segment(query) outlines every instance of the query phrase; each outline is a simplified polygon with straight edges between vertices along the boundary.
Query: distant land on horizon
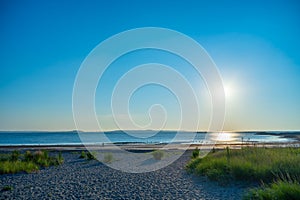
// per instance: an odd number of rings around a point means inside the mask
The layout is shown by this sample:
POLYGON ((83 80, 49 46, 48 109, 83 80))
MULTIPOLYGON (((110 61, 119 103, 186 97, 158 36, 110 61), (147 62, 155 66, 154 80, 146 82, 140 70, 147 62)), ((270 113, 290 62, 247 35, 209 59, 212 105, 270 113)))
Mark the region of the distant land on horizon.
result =
MULTIPOLYGON (((98 131, 91 131, 71 130, 0 130, 0 133, 7 133, 11 132, 16 133, 27 133, 31 132, 36 133, 38 132, 43 133, 75 133, 80 132, 85 133, 92 133, 103 132, 107 133, 122 132, 145 132, 150 131, 169 132, 175 132, 179 130, 118 130, 98 131)), ((221 132, 240 133, 253 133, 265 135, 264 134, 270 135, 289 134, 300 134, 300 130, 272 130, 268 131, 264 130, 245 130, 243 131, 219 131, 221 132)), ((183 130, 180 132, 187 132, 187 133, 191 132, 204 133, 208 133, 208 131, 189 131, 183 130)))

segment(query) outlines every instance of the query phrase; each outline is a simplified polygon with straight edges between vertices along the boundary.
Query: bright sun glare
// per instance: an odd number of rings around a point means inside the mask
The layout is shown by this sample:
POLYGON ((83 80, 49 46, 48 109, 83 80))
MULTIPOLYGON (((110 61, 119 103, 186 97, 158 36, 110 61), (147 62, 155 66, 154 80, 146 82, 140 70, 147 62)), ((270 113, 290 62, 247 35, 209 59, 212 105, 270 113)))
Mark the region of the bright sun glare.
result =
POLYGON ((235 92, 235 88, 231 85, 229 84, 225 84, 224 86, 224 90, 226 99, 230 99, 233 98, 235 92))
POLYGON ((216 139, 218 141, 230 141, 234 140, 234 138, 235 134, 233 133, 226 132, 223 132, 219 133, 216 139))

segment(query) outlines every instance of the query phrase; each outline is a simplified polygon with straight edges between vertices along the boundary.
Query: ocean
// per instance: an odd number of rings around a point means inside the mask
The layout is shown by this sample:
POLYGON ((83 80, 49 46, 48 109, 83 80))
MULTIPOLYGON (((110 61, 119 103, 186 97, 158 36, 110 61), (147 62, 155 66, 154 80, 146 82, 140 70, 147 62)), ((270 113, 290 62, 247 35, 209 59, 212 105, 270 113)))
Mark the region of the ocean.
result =
MULTIPOLYGON (((0 131, 0 146, 19 145, 79 145, 83 143, 77 131, 59 132, 42 132, 36 131, 32 132, 24 131, 0 131)), ((80 135, 85 137, 85 143, 91 144, 116 143, 136 143, 151 144, 168 143, 173 142, 177 132, 173 131, 161 131, 157 133, 153 131, 128 131, 129 135, 122 131, 113 131, 104 133, 94 132, 80 132, 80 135), (105 140, 101 141, 100 136, 105 135, 110 141, 105 140)), ((212 133, 207 133, 218 143, 224 143, 228 144, 232 143, 241 142, 272 143, 283 143, 296 141, 292 138, 284 138, 280 133, 262 132, 225 132, 220 134, 212 133)), ((188 132, 184 132, 181 137, 175 140, 176 143, 187 143, 196 144, 201 143, 205 139, 206 133, 204 132, 194 133, 188 132)))

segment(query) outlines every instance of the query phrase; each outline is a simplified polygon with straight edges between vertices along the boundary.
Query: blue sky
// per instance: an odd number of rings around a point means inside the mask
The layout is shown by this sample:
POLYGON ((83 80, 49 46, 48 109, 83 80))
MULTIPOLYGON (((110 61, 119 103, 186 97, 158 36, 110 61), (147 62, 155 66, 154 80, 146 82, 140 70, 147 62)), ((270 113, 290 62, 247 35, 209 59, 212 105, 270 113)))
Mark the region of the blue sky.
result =
MULTIPOLYGON (((225 130, 300 130, 300 37, 300 4, 296 1, 146 1, 15 1, 1 0, 0 13, 1 32, 0 43, 0 57, 1 61, 0 74, 0 130, 71 130, 75 128, 72 116, 72 93, 74 80, 81 63, 91 50, 102 41, 115 34, 129 29, 141 27, 162 27, 176 30, 190 36, 201 44, 208 52, 218 67, 228 91, 227 111, 225 125, 225 130)), ((108 129, 115 129, 112 123, 100 117, 108 115, 107 102, 102 104, 101 95, 97 94, 98 103, 96 107, 100 118, 108 129)), ((136 93, 137 98, 136 105, 140 105, 141 109, 137 111, 135 105, 130 105, 138 117, 148 104, 155 103, 155 98, 149 100, 146 106, 137 102, 144 102, 146 97, 142 93, 136 93)), ((112 87, 114 75, 123 72, 113 65, 105 87, 112 87)), ((172 64, 181 63, 168 61, 168 56, 158 56, 157 59, 172 64)), ((136 54, 140 62, 150 61, 147 56, 136 54)), ((119 65, 135 62, 129 58, 119 65)), ((187 73, 187 78, 193 79, 193 71, 187 73)), ((176 119, 167 128, 175 127, 176 119)), ((152 92, 160 92, 160 88, 152 89, 152 92)), ((144 123, 142 115, 139 120, 144 123)))

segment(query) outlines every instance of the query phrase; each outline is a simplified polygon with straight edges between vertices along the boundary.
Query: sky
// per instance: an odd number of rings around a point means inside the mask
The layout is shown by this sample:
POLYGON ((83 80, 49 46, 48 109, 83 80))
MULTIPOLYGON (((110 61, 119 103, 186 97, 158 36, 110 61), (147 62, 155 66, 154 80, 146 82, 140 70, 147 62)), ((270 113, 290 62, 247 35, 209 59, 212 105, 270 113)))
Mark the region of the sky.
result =
MULTIPOLYGON (((229 131, 244 130, 300 130, 300 2, 288 0, 276 1, 164 1, 157 0, 149 1, 56 1, 32 1, 0 0, 0 95, 0 130, 72 130, 76 129, 73 119, 72 108, 72 94, 77 72, 85 58, 99 43, 116 34, 131 29, 145 27, 161 27, 178 31, 192 38, 204 47, 215 63, 223 79, 226 97, 226 115, 224 129, 229 131)), ((109 130, 118 129, 112 118, 110 95, 114 86, 123 74, 137 65, 152 62, 167 64, 177 70, 189 80, 193 88, 199 87, 197 95, 201 112, 201 120, 199 130, 206 130, 211 114, 208 92, 203 81, 186 62, 173 55, 153 50, 131 52, 113 63, 100 82, 97 89, 95 106, 99 122, 104 129, 109 130)), ((141 129, 154 128, 147 126, 150 120, 148 111, 151 105, 160 104, 164 106, 165 111, 169 111, 168 120, 164 129, 176 129, 180 120, 179 117, 178 102, 171 92, 158 85, 150 85, 137 90, 128 103, 132 117, 141 129)), ((161 116, 166 114, 160 109, 154 117, 162 121, 161 116)), ((123 118, 122 112, 116 118, 123 118)), ((130 125, 122 128, 133 129, 130 125)))

